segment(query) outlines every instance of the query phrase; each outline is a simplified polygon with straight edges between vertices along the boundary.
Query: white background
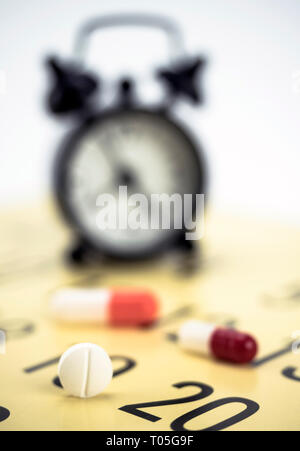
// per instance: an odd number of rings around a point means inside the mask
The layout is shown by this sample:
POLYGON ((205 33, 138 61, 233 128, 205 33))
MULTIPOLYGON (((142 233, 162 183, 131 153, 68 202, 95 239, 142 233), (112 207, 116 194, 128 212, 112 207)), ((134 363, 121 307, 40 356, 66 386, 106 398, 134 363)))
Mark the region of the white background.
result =
MULTIPOLYGON (((206 96, 206 105, 197 109, 182 104, 176 112, 200 138, 209 160, 211 179, 211 201, 217 208, 243 211, 283 220, 300 222, 299 194, 300 190, 299 164, 300 158, 300 0, 149 0, 145 1, 55 0, 0 0, 0 204, 22 203, 41 198, 47 193, 51 176, 50 165, 57 146, 68 125, 47 116, 43 102, 48 83, 44 62, 46 55, 55 53, 67 58, 71 56, 74 33, 82 21, 93 16, 114 12, 142 12, 161 13, 175 19, 184 31, 189 53, 206 55, 209 61, 203 79, 206 96)), ((140 93, 144 100, 154 96, 156 86, 151 78, 154 68, 164 64, 167 54, 163 38, 155 33, 124 31, 106 32, 93 40, 89 55, 88 65, 100 71, 105 81, 103 97, 114 90, 113 82, 126 73, 130 73, 140 79, 140 93)))

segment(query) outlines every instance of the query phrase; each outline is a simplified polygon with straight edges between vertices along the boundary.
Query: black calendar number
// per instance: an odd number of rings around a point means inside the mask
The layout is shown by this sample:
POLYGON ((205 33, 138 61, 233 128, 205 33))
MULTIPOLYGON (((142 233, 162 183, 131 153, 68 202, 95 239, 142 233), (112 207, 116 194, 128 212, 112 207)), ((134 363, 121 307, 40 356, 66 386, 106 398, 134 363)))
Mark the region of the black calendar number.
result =
POLYGON ((289 343, 289 344, 265 356, 258 359, 255 359, 251 364, 252 367, 259 367, 274 360, 292 351, 292 343, 289 343))
POLYGON ((295 367, 287 367, 282 370, 282 375, 287 378, 297 382, 300 382, 300 370, 299 372, 299 376, 296 375, 297 368, 295 367))
POLYGON ((216 424, 207 428, 201 429, 197 431, 219 431, 229 427, 239 422, 240 422, 256 413, 259 409, 259 405, 255 402, 251 400, 245 398, 235 397, 229 397, 227 398, 222 398, 204 405, 193 410, 179 417, 172 422, 170 426, 172 430, 177 431, 190 431, 185 426, 189 421, 223 405, 234 403, 238 403, 243 404, 247 407, 239 413, 216 424))
POLYGON ((112 361, 116 361, 120 360, 123 361, 124 364, 119 368, 114 370, 113 373, 113 377, 116 377, 131 370, 132 369, 136 366, 136 361, 131 358, 123 356, 110 356, 110 357, 112 361))
POLYGON ((210 395, 213 391, 212 387, 202 383, 194 382, 182 382, 180 383, 173 384, 173 387, 180 388, 190 386, 194 386, 200 389, 200 392, 196 394, 191 396, 173 399, 158 401, 135 404, 126 405, 118 409, 137 416, 152 422, 156 422, 162 418, 148 413, 139 409, 150 407, 156 407, 169 405, 173 405, 191 402, 202 399, 210 395))
MULTIPOLYGON (((113 377, 116 377, 132 369, 136 366, 136 361, 131 358, 124 356, 119 356, 115 355, 117 356, 110 356, 110 357, 112 361, 116 361, 120 360, 123 361, 123 365, 113 371, 113 377)), ((60 388, 63 388, 59 378, 57 375, 53 380, 53 384, 60 388)))
POLYGON ((59 376, 55 376, 52 381, 54 385, 60 388, 63 388, 61 382, 59 378, 59 376))
MULTIPOLYGON (((256 413, 259 409, 259 405, 255 402, 246 398, 236 397, 227 397, 211 402, 192 410, 177 418, 170 424, 170 428, 175 431, 190 431, 185 426, 187 422, 223 405, 234 403, 239 403, 244 405, 246 407, 241 412, 214 425, 201 430, 214 431, 218 431, 229 427, 247 418, 256 413)), ((180 388, 191 386, 200 388, 200 392, 196 394, 187 397, 150 402, 126 405, 118 409, 152 422, 161 421, 161 417, 145 412, 141 409, 152 407, 157 407, 169 405, 181 404, 203 399, 211 395, 214 391, 212 387, 206 384, 197 382, 182 382, 173 384, 173 387, 180 388)))
POLYGON ((1 406, 0 407, 0 422, 5 421, 10 415, 10 411, 7 409, 1 406))

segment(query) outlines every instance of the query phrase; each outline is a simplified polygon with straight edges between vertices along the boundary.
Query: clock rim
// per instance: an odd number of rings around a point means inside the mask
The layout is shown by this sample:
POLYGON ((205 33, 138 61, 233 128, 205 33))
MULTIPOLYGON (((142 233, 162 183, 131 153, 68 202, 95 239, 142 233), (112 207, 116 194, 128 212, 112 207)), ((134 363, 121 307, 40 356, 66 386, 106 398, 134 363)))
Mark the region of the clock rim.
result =
MULTIPOLYGON (((167 122, 177 130, 190 144, 191 154, 195 161, 199 175, 197 192, 192 194, 206 194, 208 181, 207 172, 207 166, 206 162, 199 139, 196 140, 191 131, 177 119, 175 120, 168 112, 154 109, 146 109, 135 107, 127 107, 125 108, 112 108, 108 110, 94 113, 86 118, 68 133, 59 147, 53 166, 53 191, 60 213, 65 221, 75 234, 78 240, 83 242, 101 255, 110 258, 120 260, 144 260, 156 257, 167 251, 176 245, 182 235, 186 231, 183 229, 171 229, 165 235, 163 240, 159 240, 154 246, 150 246, 147 250, 132 252, 122 250, 120 251, 105 244, 105 240, 101 241, 97 241, 90 237, 87 231, 82 227, 68 201, 66 185, 67 181, 67 177, 65 177, 66 167, 66 162, 75 150, 77 141, 83 136, 94 123, 120 114, 135 113, 158 117, 167 122)), ((195 202, 193 202, 193 214, 195 211, 195 202)))

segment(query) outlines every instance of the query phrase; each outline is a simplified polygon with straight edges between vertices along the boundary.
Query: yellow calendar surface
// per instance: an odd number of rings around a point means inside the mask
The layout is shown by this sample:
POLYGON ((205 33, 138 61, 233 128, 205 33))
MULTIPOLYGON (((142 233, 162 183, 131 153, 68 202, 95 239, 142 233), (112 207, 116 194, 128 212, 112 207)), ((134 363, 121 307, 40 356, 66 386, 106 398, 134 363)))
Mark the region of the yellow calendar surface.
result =
POLYGON ((0 355, 0 430, 100 430, 115 431, 150 430, 296 430, 300 430, 300 356, 296 342, 300 335, 300 229, 252 219, 208 213, 200 265, 174 253, 161 260, 135 264, 107 263, 82 269, 67 268, 62 258, 63 251, 70 242, 70 235, 55 215, 52 207, 46 204, 39 207, 6 212, 1 215, 0 294, 0 328, 6 333, 6 346, 0 355), (139 286, 151 288, 161 300, 161 320, 151 327, 140 329, 114 329, 102 326, 73 326, 56 323, 49 315, 49 301, 52 293, 60 287, 71 285, 80 287, 139 286), (259 353, 252 365, 239 366, 184 352, 176 344, 176 332, 180 323, 192 317, 250 332, 258 339, 259 353), (91 342, 101 345, 111 356, 114 368, 114 379, 102 395, 90 399, 78 399, 65 395, 57 377, 57 363, 60 355, 71 345, 80 342, 91 342))

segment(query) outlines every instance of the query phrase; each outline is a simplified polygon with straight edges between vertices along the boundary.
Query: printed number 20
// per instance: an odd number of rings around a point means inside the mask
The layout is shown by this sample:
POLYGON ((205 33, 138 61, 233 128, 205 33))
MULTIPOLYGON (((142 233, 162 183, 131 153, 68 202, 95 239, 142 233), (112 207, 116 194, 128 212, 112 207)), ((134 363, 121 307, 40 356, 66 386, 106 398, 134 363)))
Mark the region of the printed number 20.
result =
MULTIPOLYGON (((251 416, 259 410, 259 405, 255 402, 246 398, 234 397, 230 397, 220 399, 204 405, 188 412, 173 421, 170 426, 173 431, 189 431, 185 426, 187 422, 195 418, 220 406, 232 403, 238 403, 243 404, 246 406, 244 410, 237 414, 210 427, 201 430, 212 431, 218 431, 229 427, 251 416)), ((213 393, 213 388, 206 384, 195 382, 181 382, 173 385, 174 387, 179 388, 190 386, 194 386, 200 388, 200 392, 194 395, 186 397, 174 399, 135 404, 125 405, 119 409, 123 411, 153 422, 159 421, 162 418, 143 411, 142 408, 172 405, 186 403, 206 398, 213 393)))

